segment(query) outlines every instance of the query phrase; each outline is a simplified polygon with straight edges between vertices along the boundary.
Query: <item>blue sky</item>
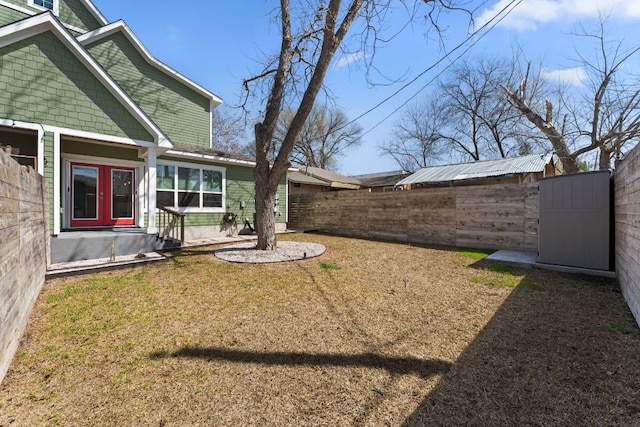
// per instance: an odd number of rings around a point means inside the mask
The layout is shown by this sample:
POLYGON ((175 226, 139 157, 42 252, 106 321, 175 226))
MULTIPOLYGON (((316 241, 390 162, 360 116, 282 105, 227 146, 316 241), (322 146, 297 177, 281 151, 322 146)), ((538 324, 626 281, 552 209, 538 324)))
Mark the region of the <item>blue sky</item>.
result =
MULTIPOLYGON (((234 2, 214 0, 191 0, 177 7, 174 1, 157 0, 150 9, 148 2, 125 0, 93 0, 96 6, 110 22, 123 19, 156 58, 220 96, 227 106, 238 105, 242 80, 254 75, 260 68, 260 61, 264 53, 275 53, 278 46, 278 33, 268 14, 279 2, 258 0, 234 2)), ((599 13, 610 14, 611 29, 614 37, 632 45, 640 43, 640 0, 515 0, 516 7, 469 51, 469 55, 509 55, 513 45, 519 45, 530 60, 543 62, 548 79, 561 79, 577 86, 583 71, 572 62, 576 48, 586 55, 590 52, 581 46, 568 33, 580 23, 588 27, 595 24, 599 13)), ((425 36, 426 26, 418 21, 379 53, 374 64, 386 75, 400 81, 393 85, 369 85, 365 76, 362 57, 338 58, 326 79, 338 106, 351 119, 358 117, 391 95, 436 62, 442 53, 435 42, 425 36)), ((339 159, 339 171, 344 174, 366 174, 400 169, 391 158, 382 157, 376 147, 389 137, 393 123, 394 112, 412 97, 428 93, 429 83, 436 77, 442 66, 425 74, 381 106, 358 120, 366 133, 360 146, 352 149, 339 159)), ((468 29, 466 16, 456 15, 443 19, 447 47, 451 49, 466 37, 468 29)), ((477 25, 488 21, 513 0, 488 0, 476 11, 477 25)))

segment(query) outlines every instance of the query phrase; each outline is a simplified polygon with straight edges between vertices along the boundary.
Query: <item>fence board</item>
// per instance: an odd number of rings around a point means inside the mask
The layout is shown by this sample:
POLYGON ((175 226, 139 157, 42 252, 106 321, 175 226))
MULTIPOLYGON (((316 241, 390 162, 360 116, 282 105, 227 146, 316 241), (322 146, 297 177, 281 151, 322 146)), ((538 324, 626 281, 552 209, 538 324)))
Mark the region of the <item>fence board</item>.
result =
POLYGON ((538 193, 538 184, 494 185, 424 189, 398 192, 372 193, 365 191, 346 191, 298 195, 290 195, 289 205, 290 209, 289 228, 316 229, 322 231, 345 235, 451 246, 470 246, 491 249, 499 248, 537 251, 538 193))

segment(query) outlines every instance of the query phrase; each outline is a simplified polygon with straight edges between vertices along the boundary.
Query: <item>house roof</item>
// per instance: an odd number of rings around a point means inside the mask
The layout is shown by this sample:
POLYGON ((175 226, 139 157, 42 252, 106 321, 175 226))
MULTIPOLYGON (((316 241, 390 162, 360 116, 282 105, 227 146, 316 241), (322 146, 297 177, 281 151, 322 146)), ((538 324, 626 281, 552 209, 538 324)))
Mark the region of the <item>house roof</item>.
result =
POLYGON ((458 181, 480 179, 527 173, 543 172, 546 166, 553 159, 553 153, 546 154, 536 154, 512 158, 508 158, 496 160, 480 161, 469 163, 449 165, 428 167, 419 170, 413 174, 399 181, 396 185, 403 185, 423 183, 437 183, 458 181))
POLYGON ((351 176, 359 180, 363 186, 368 187, 379 187, 394 186, 397 182, 410 175, 412 173, 402 170, 398 170, 394 171, 376 173, 351 176))
POLYGON ((294 167, 298 169, 298 172, 291 172, 289 175, 289 180, 293 182, 317 185, 329 186, 334 188, 355 189, 359 189, 361 186, 360 180, 356 178, 346 176, 320 168, 308 166, 294 165, 294 167))
POLYGON ((159 148, 167 149, 173 146, 170 140, 163 132, 113 79, 85 49, 78 41, 51 12, 43 12, 43 13, 12 23, 0 28, 0 47, 4 47, 48 31, 52 32, 91 73, 151 135, 153 135, 159 148))
POLYGON ((174 144, 174 148, 166 152, 166 155, 172 155, 189 158, 199 158, 203 160, 212 160, 221 163, 234 164, 250 166, 255 166, 255 159, 251 157, 240 154, 227 152, 219 150, 201 147, 189 146, 191 145, 174 144))
POLYGON ((205 88, 186 77, 155 58, 146 48, 124 21, 120 20, 79 36, 78 39, 82 45, 86 46, 111 35, 118 32, 123 34, 140 54, 149 64, 182 83, 196 92, 211 100, 212 108, 222 103, 222 99, 205 88))

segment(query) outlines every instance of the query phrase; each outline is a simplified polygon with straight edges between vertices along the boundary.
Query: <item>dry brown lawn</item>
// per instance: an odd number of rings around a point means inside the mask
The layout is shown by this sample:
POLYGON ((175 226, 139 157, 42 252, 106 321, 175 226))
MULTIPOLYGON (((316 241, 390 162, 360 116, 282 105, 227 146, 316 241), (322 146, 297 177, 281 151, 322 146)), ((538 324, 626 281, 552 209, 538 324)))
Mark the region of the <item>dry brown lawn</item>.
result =
POLYGON ((272 265, 229 264, 214 258, 211 247, 184 251, 159 264, 48 282, 41 294, 18 353, 0 389, 0 426, 285 426, 420 426, 424 425, 523 426, 640 426, 640 333, 614 281, 492 265, 462 251, 305 234, 281 237, 323 243, 328 251, 319 258, 272 265))

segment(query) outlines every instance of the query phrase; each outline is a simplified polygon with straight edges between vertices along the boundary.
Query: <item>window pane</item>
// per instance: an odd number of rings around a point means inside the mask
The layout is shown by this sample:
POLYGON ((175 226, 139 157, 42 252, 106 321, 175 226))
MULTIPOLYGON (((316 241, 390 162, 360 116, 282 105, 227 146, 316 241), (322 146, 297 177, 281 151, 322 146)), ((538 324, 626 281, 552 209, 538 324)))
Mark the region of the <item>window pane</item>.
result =
POLYGON ((174 194, 176 194, 172 191, 157 191, 156 195, 156 199, 157 203, 163 206, 169 207, 173 207, 175 206, 174 201, 174 194))
POLYGON ((156 173, 156 183, 157 189, 174 189, 174 180, 175 170, 174 166, 162 165, 158 165, 156 173))
POLYGON ((203 207, 222 207, 222 195, 220 194, 216 194, 204 193, 203 196, 203 207))
POLYGON ((199 193, 191 192, 178 192, 178 207, 200 207, 199 202, 199 193))
POLYGON ((34 4, 37 5, 41 6, 48 9, 53 10, 53 1, 55 0, 34 0, 34 4))
POLYGON ((179 167, 178 170, 178 189, 183 190, 199 192, 200 190, 200 169, 185 168, 179 167))
POLYGON ((222 191, 222 176, 221 172, 208 170, 203 170, 203 191, 221 193, 222 191))

